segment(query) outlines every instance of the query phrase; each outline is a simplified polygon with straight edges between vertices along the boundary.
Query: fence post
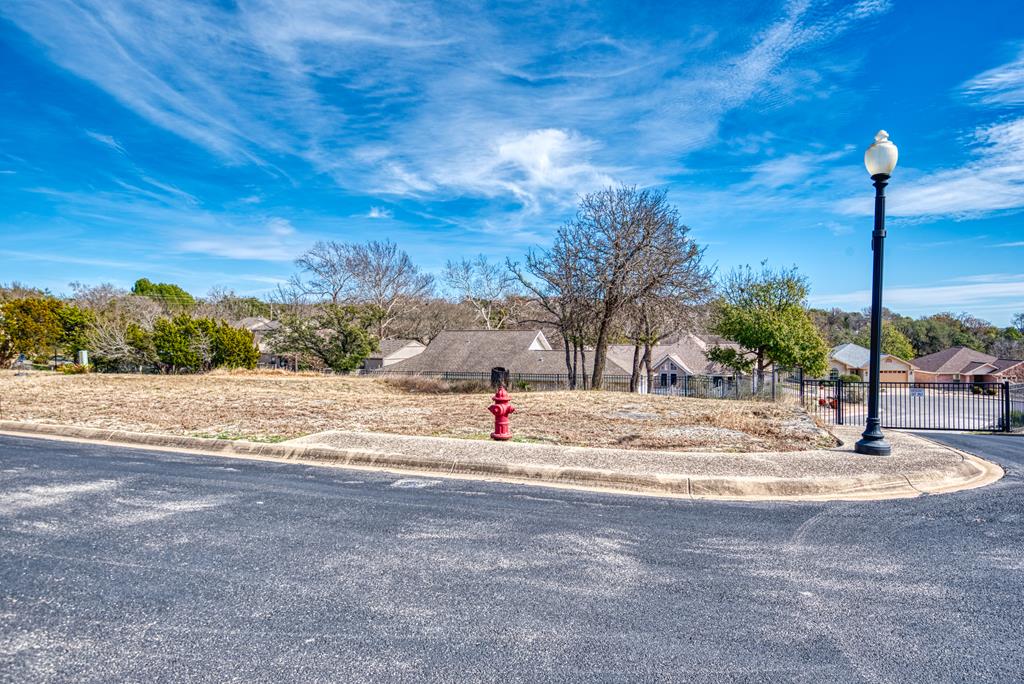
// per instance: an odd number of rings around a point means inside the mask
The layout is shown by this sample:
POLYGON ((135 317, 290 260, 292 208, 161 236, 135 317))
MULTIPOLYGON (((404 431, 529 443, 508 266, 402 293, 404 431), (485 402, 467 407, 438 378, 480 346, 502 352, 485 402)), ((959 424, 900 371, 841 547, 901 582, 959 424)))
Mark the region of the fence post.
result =
POLYGON ((1010 384, 1009 380, 1004 380, 1003 385, 1003 411, 1004 415, 1003 422, 1003 432, 1011 432, 1012 428, 1011 421, 1012 410, 1011 412, 1010 389, 1010 384))
POLYGON ((801 404, 803 404, 805 399, 804 374, 802 367, 799 370, 800 396, 801 404))
POLYGON ((844 425, 843 416, 843 406, 844 384, 843 380, 840 377, 836 382, 836 390, 835 394, 836 408, 836 425, 844 425))
POLYGON ((771 392, 772 400, 775 401, 776 399, 776 381, 777 379, 775 367, 773 364, 771 374, 771 392))

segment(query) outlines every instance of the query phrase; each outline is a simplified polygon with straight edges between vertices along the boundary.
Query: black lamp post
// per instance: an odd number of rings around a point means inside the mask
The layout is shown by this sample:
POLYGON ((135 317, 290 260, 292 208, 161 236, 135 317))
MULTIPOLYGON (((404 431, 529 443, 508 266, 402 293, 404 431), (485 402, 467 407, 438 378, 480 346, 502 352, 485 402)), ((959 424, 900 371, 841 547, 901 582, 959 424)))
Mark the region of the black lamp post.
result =
POLYGON ((889 139, 887 132, 882 129, 875 137, 875 141, 865 153, 865 163, 876 190, 875 198, 874 225, 872 236, 873 266, 872 297, 870 331, 871 335, 869 369, 868 412, 865 431, 855 446, 855 453, 880 456, 891 455, 891 446, 882 433, 879 414, 881 349, 882 343, 882 294, 884 239, 886 235, 885 226, 885 198, 884 189, 887 185, 892 171, 896 165, 899 151, 889 139))

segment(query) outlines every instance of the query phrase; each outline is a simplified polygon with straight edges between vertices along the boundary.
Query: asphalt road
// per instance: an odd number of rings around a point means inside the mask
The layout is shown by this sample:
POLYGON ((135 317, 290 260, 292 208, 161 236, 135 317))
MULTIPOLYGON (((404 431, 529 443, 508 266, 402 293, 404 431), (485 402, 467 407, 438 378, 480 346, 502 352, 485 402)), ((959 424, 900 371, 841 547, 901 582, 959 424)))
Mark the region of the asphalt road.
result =
POLYGON ((950 495, 878 503, 750 504, 669 500, 242 460, 0 436, 0 678, 4 681, 211 681, 509 681, 870 682, 1021 681, 1024 663, 1024 439, 998 443, 1009 475, 988 488, 950 495))

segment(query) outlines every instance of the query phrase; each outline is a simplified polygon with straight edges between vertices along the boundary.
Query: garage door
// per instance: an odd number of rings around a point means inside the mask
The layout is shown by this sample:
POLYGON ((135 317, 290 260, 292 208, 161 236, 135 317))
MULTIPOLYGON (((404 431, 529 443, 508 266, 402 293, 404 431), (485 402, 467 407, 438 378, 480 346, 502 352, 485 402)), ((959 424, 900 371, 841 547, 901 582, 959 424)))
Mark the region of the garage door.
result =
POLYGON ((900 370, 882 370, 880 378, 881 382, 908 382, 908 372, 900 370))

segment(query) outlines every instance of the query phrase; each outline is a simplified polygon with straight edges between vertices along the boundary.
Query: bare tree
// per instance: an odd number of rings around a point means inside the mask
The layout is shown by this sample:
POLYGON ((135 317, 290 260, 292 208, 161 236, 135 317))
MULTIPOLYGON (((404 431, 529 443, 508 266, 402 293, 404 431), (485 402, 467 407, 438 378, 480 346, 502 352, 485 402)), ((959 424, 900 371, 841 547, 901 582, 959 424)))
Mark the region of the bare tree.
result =
POLYGON ((446 264, 444 275, 447 285, 465 302, 472 306, 479 320, 488 330, 504 328, 515 315, 517 306, 520 301, 516 296, 517 279, 505 264, 489 262, 485 255, 481 254, 473 261, 462 258, 458 261, 449 260, 446 264))
POLYGON ((582 374, 582 385, 587 386, 586 342, 591 338, 592 325, 591 306, 593 297, 589 287, 590 283, 584 276, 579 239, 571 222, 558 229, 554 244, 550 250, 532 250, 527 253, 524 267, 509 261, 507 266, 533 298, 544 317, 530 321, 555 326, 562 338, 570 388, 576 389, 578 379, 582 374))
POLYGON ((293 276, 290 284, 296 290, 307 296, 337 304, 346 297, 348 288, 353 279, 353 274, 351 261, 353 245, 331 241, 319 241, 296 261, 296 266, 307 274, 307 279, 303 280, 298 276, 293 276))
POLYGON ((473 327, 475 320, 475 314, 462 304, 441 298, 427 298, 417 308, 403 312, 392 324, 389 333, 398 337, 418 340, 426 344, 439 332, 446 329, 461 329, 473 327))
POLYGON ((293 277, 288 288, 290 297, 313 303, 326 301, 332 304, 348 303, 372 306, 378 319, 375 332, 381 338, 387 337, 396 319, 414 309, 433 292, 433 277, 420 271, 405 251, 399 249, 395 243, 387 241, 369 241, 364 244, 329 242, 319 242, 295 263, 306 275, 306 280, 299 276, 293 277))
POLYGON ((600 191, 583 197, 576 217, 571 223, 571 232, 580 245, 580 269, 592 292, 594 325, 596 330, 592 387, 599 390, 602 386, 609 342, 626 309, 633 303, 655 296, 678 296, 687 292, 700 280, 710 280, 710 273, 700 265, 704 253, 688 235, 689 229, 680 223, 676 209, 668 204, 665 191, 640 190, 635 187, 624 186, 600 191))
POLYGON ((395 243, 388 240, 383 242, 372 241, 359 245, 349 245, 348 269, 351 277, 353 299, 357 302, 377 307, 378 321, 375 332, 380 339, 386 339, 392 325, 398 317, 416 308, 433 292, 434 281, 432 276, 421 272, 405 251, 399 249, 395 243))

